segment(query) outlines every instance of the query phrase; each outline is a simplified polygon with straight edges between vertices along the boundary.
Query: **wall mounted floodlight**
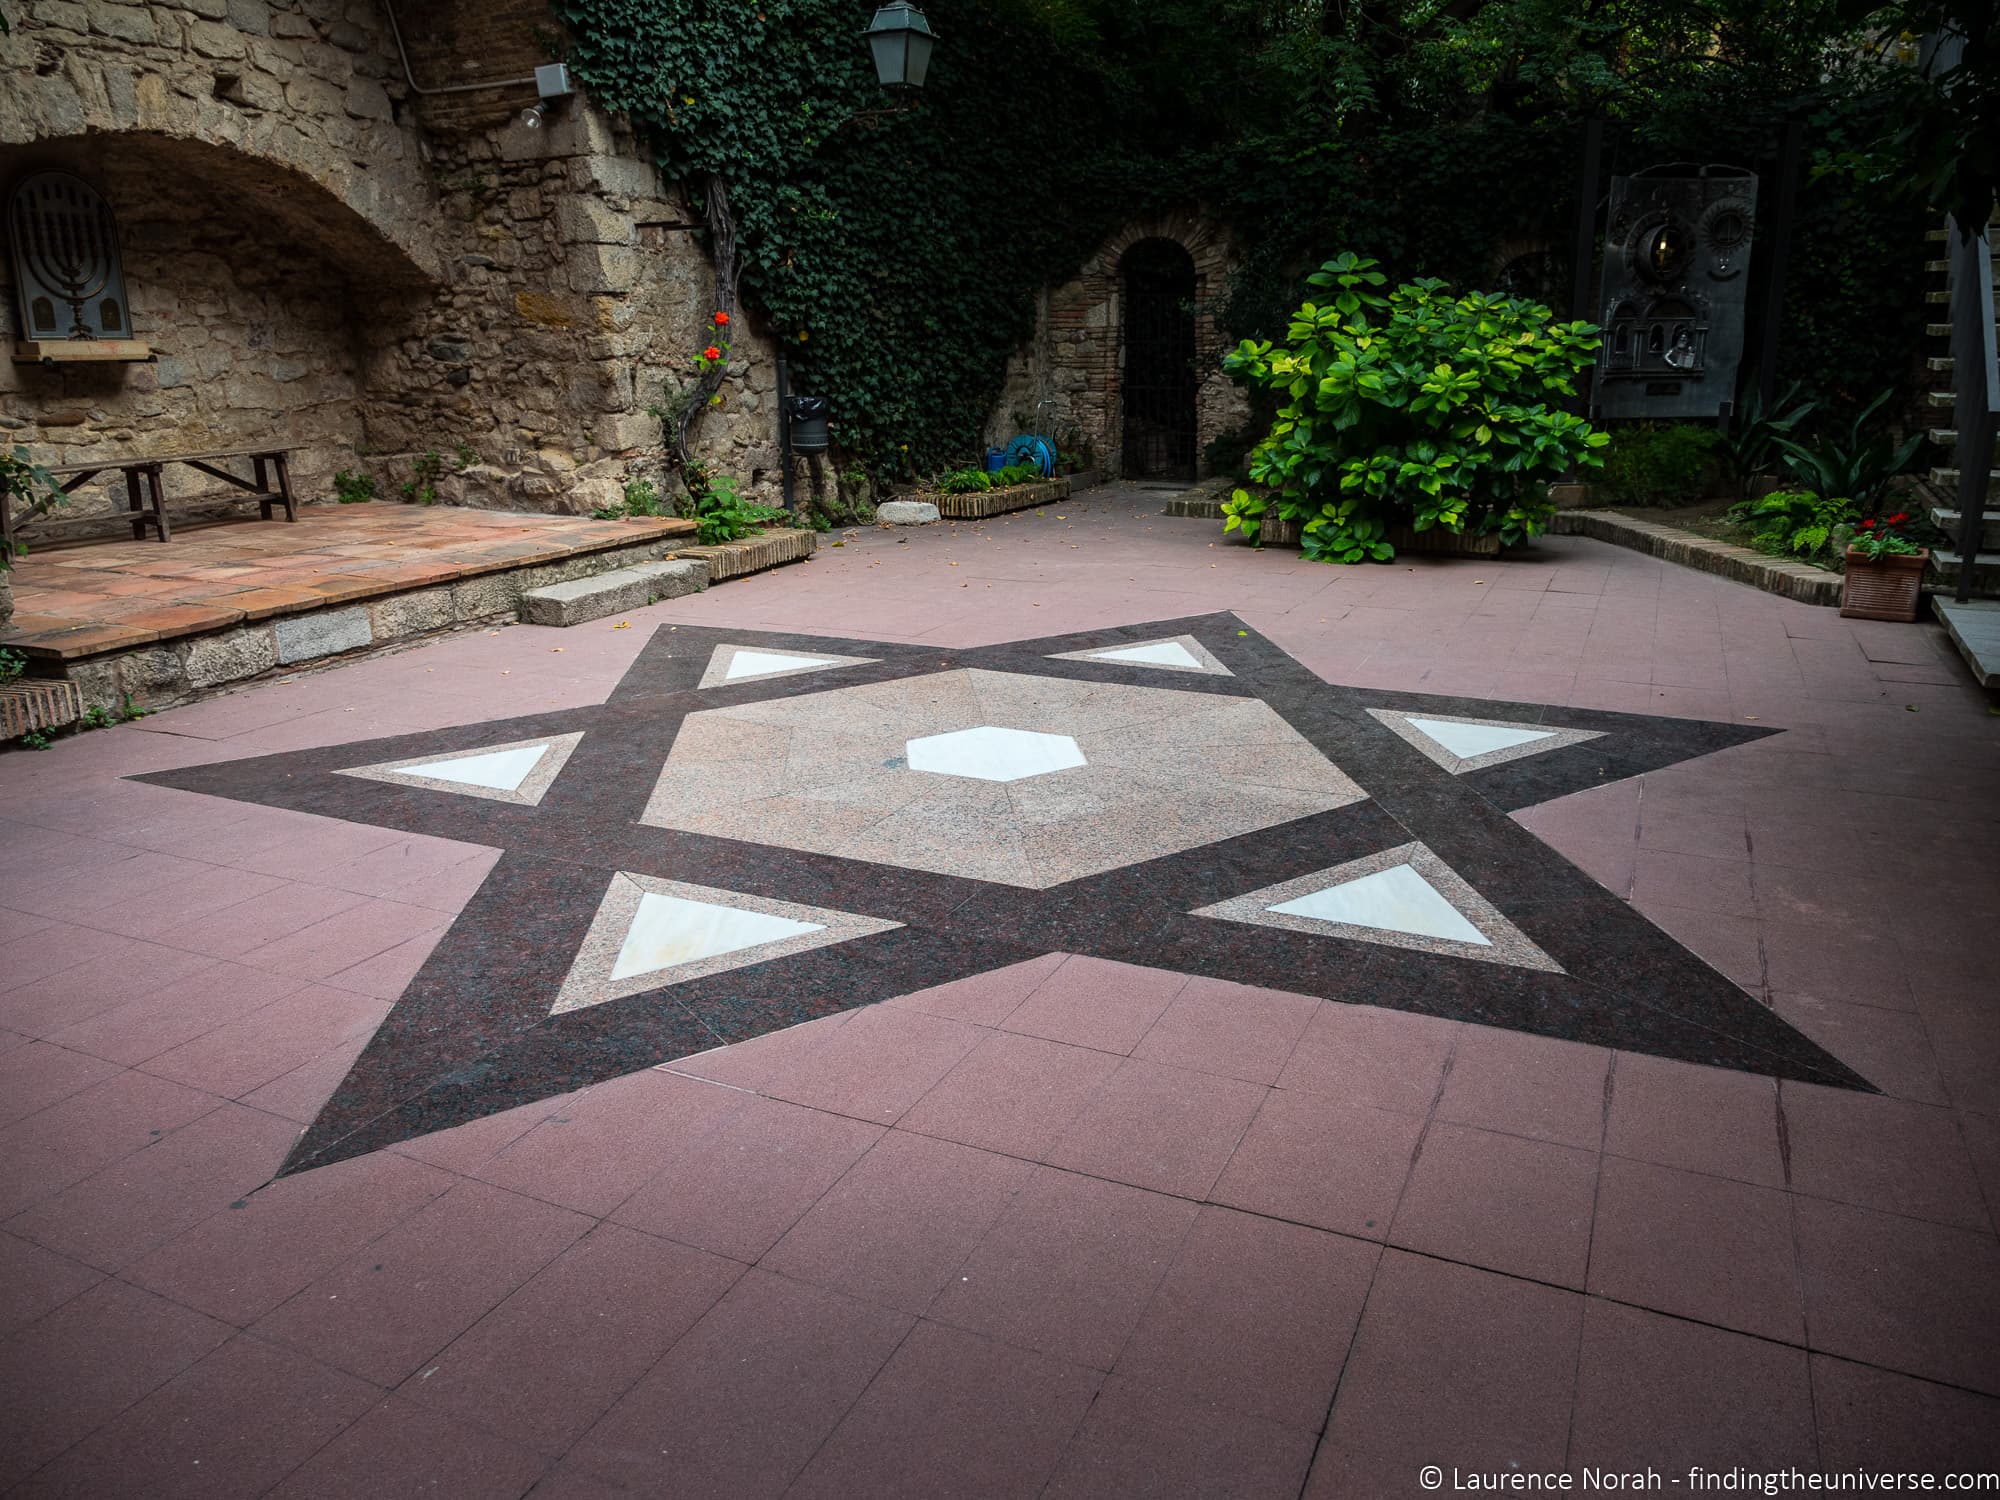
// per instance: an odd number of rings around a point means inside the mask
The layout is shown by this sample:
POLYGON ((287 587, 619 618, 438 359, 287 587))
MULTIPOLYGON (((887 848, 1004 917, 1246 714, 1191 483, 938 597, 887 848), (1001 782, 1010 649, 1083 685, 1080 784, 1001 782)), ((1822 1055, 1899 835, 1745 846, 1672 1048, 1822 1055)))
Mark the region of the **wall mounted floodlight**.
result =
POLYGON ((520 117, 520 124, 527 129, 539 129, 547 120, 551 112, 575 93, 567 67, 562 62, 537 66, 534 79, 538 90, 539 102, 525 110, 520 117))

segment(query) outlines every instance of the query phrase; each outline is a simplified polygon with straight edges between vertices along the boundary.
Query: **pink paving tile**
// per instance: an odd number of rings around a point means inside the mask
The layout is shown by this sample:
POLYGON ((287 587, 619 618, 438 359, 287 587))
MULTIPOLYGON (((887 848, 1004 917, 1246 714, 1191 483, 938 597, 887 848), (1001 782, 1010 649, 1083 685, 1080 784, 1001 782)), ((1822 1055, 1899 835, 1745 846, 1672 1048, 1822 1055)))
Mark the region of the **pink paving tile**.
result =
POLYGON ((403 836, 389 829, 316 817, 284 833, 278 839, 230 853, 225 861, 235 866, 292 880, 315 880, 332 868, 400 841, 403 836))
POLYGON ((1636 845, 1605 843, 1564 838, 1548 840, 1555 849, 1591 878, 1622 899, 1629 899, 1634 885, 1637 855, 1636 845))
POLYGON ((1054 953, 899 997, 886 1003, 990 1028, 1001 1025, 1039 985, 1046 981, 1065 960, 1065 954, 1054 953))
POLYGON ((1113 1369, 1115 1373, 1287 1425, 1314 1429, 1328 1410, 1380 1252, 1374 1245, 1216 1207, 1205 1207, 1113 1369))
POLYGON ((1767 920, 1761 924, 1771 986, 1772 990, 1821 1000, 1854 1003, 1907 1011, 1916 1008, 1909 984, 1912 966, 1893 942, 1884 942, 1873 932, 1846 927, 1767 920))
POLYGON ((469 1174, 544 1119, 564 1109, 578 1097, 575 1093, 552 1097, 470 1121, 464 1125, 401 1141, 388 1148, 396 1153, 462 1175, 469 1174))
POLYGON ((1592 1298, 1586 1304, 1568 1465, 1634 1473, 1651 1468, 1668 1475, 1685 1470, 1691 1458, 1710 1471, 1816 1469, 1813 1392, 1804 1351, 1592 1298))
POLYGON ((9 1417, 0 1427, 0 1484, 10 1487, 223 1343, 233 1332, 226 1325, 115 1280, 108 1280, 74 1298, 0 1346, 0 1407, 9 1417))
POLYGON ((1305 1090, 1379 1108, 1427 1116, 1437 1096, 1451 1053, 1463 1028, 1458 1023, 1375 1007, 1322 1002, 1314 1012, 1305 1033, 1277 1081, 1280 1090, 1305 1090))
POLYGON ((1038 1168, 999 1221, 930 1305, 929 1318, 1075 1363, 1105 1370, 1113 1363, 1174 1258, 1196 1214, 1195 1204, 1049 1168, 1038 1168))
POLYGON ((226 1103, 141 1150, 119 1160, 8 1221, 9 1228, 49 1248, 108 1270, 119 1270, 148 1251, 215 1214, 270 1179, 297 1136, 292 1122, 226 1103))
POLYGON ((1800 1283, 1787 1196, 1781 1191, 1608 1156, 1602 1165, 1588 1286, 1591 1293, 1781 1341, 1803 1342, 1800 1283))
POLYGON ((254 967, 311 980, 324 980, 422 934, 433 933, 443 925, 440 914, 432 909, 365 897, 362 903, 241 955, 242 962, 254 967))
POLYGON ((1916 1013, 1773 992, 1771 1006, 1784 1019, 1849 1066, 1884 1093, 1900 1099, 1941 1106, 1951 1102, 1926 1022, 1916 1013))
POLYGON ((0 1340, 4 1340, 102 1281, 104 1273, 67 1257, 60 1256, 13 1234, 0 1233, 0 1340))
POLYGON ((1699 811, 1671 805, 1644 809, 1640 829, 1641 848, 1717 859, 1740 860, 1748 856, 1745 819, 1739 810, 1699 811))
POLYGON ((398 998, 427 961, 446 931, 445 926, 439 926, 329 976, 325 981, 329 986, 346 989, 387 1001, 398 998))
POLYGON ((451 840, 418 836, 398 839, 345 862, 326 867, 310 877, 319 883, 368 895, 407 899, 396 895, 399 889, 428 887, 471 857, 487 852, 489 867, 494 854, 451 840))
POLYGON ((311 984, 146 1061, 144 1071, 227 1097, 236 1099, 356 1037, 370 1034, 388 1012, 383 1002, 324 985, 311 984))
POLYGON ((1556 1285, 1582 1289, 1589 1255, 1598 1167, 1596 1154, 1551 1143, 1439 1123, 1425 1136, 1423 1148, 1395 1216, 1389 1242, 1400 1247, 1556 1285))
POLYGON ((1764 958, 1760 939, 1761 925, 1754 917, 1725 915, 1651 903, 1644 908, 1647 918, 1716 970, 1755 995, 1764 988, 1764 958))
POLYGON ((2000 1116, 2000 1007, 1940 999, 1924 1001, 1923 1018, 1951 1101, 1960 1109, 2000 1116))
POLYGON ((1615 1062, 1604 1149, 1611 1154, 1774 1187, 1784 1184, 1784 1168, 1780 1153, 1777 1090, 1772 1078, 1633 1053, 1618 1053, 1615 1062))
POLYGON ((1780 1087, 1791 1142, 1791 1182, 1796 1192, 1991 1233, 1987 1207, 1955 1119, 1950 1112, 1910 1102, 1844 1090, 1786 1083, 1780 1087))
POLYGON ((982 1030, 962 1023, 882 1004, 863 1008, 819 1046, 764 1081, 759 1091, 774 1097, 884 1125, 893 1123, 942 1078, 982 1039, 982 1030))
POLYGON ((548 1454, 559 1454, 604 1414, 685 1332, 704 1316, 744 1272, 735 1262, 613 1225, 600 1225, 530 1280, 403 1384, 403 1392, 425 1406, 440 1408, 548 1454))
POLYGON ((5 951, 0 953, 0 986, 10 986, 0 993, 0 1026, 34 1036, 45 1036, 68 1025, 178 981, 209 966, 201 954, 59 924, 8 946, 9 950, 49 940, 67 961, 54 971, 30 978, 41 965, 24 955, 18 968, 5 951))
POLYGON ((123 1070, 118 1063, 70 1046, 31 1040, 0 1054, 0 1127, 73 1096, 123 1070))
POLYGON ((1265 1084, 1276 1082, 1321 1003, 1310 997, 1202 977, 1191 979, 1132 1051, 1132 1056, 1154 1062, 1265 1084))
POLYGON ((741 1091, 659 1070, 648 1070, 593 1086, 541 1121, 472 1173, 486 1181, 597 1217, 609 1213, 653 1177, 670 1154, 694 1148, 716 1125, 741 1109, 750 1097, 741 1091))
POLYGON ((52 919, 6 908, 0 908, 0 947, 52 925, 52 919))
POLYGON ((662 1070, 702 1078, 749 1090, 759 1089, 766 1080, 782 1075, 809 1054, 823 1046, 858 1013, 854 1010, 840 1012, 660 1065, 662 1070))
POLYGON ((1120 1064, 1113 1054, 1001 1031, 985 1036, 972 1051, 901 1119, 899 1128, 1033 1160, 1042 1158, 1120 1064))
POLYGON ((9 1217, 223 1105, 219 1098, 144 1074, 125 1072, 0 1131, 0 1218, 9 1217))
MULTIPOLYGON (((1325 1434, 1328 1446, 1383 1464, 1355 1464, 1363 1473, 1413 1475, 1421 1464, 1489 1473, 1514 1468, 1549 1471, 1561 1468, 1568 1436, 1583 1300, 1578 1294, 1392 1250, 1384 1253, 1325 1434)), ((1331 1484, 1310 1493, 1341 1494, 1331 1484)))
POLYGON ((518 1500, 535 1482, 546 1460, 518 1444, 395 1395, 379 1403, 269 1493, 270 1500, 349 1500, 356 1496, 449 1495, 454 1500, 518 1500))
POLYGON ((923 1136, 892 1130, 827 1191, 760 1261, 762 1268, 917 1315, 933 1302, 1033 1171, 1026 1162, 923 1136))
POLYGON ((908 1316, 752 1269, 572 1450, 564 1468, 618 1482, 623 1493, 643 1492, 669 1473, 682 1494, 756 1500, 782 1493, 899 1346, 914 1322, 908 1316))
POLYGON ((319 1113, 369 1043, 373 1030, 366 1034, 351 1034, 348 1039, 304 1064, 243 1095, 240 1102, 304 1126, 310 1123, 319 1113))
POLYGON ((1170 1068, 1128 1057, 1046 1156, 1048 1164, 1199 1200, 1208 1194, 1270 1090, 1256 1084, 1170 1068))
POLYGON ((245 902, 182 926, 172 937, 176 946, 220 958, 236 959, 364 904, 369 899, 361 894, 296 881, 259 900, 245 902))
POLYGON ((111 916, 119 930, 132 936, 178 945, 182 929, 241 902, 266 898, 286 884, 276 877, 160 854, 147 854, 116 868, 131 873, 120 883, 90 889, 88 902, 72 909, 111 916), (151 867, 140 871, 142 862, 151 867))
POLYGON ((127 1280, 239 1326, 254 1322, 446 1191, 454 1182, 449 1174, 390 1153, 375 1153, 278 1180, 237 1201, 138 1259, 122 1272, 127 1280))
POLYGON ((1819 1351, 1993 1394, 2000 1394, 2000 1348, 1989 1332, 2000 1325, 2000 1250, 1992 1236, 1815 1199, 1799 1198, 1796 1202, 1797 1229, 1811 1347, 1819 1351))
POLYGON ((391 899, 456 915, 481 887, 498 857, 497 851, 483 850, 442 869, 379 893, 391 899))
POLYGON ((1823 1355, 1813 1355, 1812 1376, 1822 1465, 1827 1469, 1883 1473, 1959 1473, 2000 1468, 2000 1400, 1823 1355))
POLYGON ((883 1134, 879 1126, 754 1096, 726 1123, 699 1142, 669 1157, 656 1175, 612 1214, 618 1222, 749 1263, 758 1260, 883 1134))
POLYGON ((147 1500, 224 1500, 259 1496, 366 1412, 379 1393, 368 1384, 297 1354, 246 1336, 238 1336, 105 1425, 39 1473, 22 1494, 56 1496, 144 1495, 147 1500))
POLYGON ((1469 1026, 1462 1032, 1437 1110, 1438 1118, 1591 1150, 1601 1146, 1609 1053, 1601 1048, 1487 1027, 1469 1026))
POLYGON ((1726 916, 1740 916, 1753 910, 1748 859, 1743 853, 1731 858, 1713 858, 1641 848, 1637 856, 1631 898, 1634 904, 1649 912, 1658 906, 1726 916))
POLYGON ((260 1320, 254 1330, 271 1340, 302 1349, 382 1385, 395 1385, 438 1352, 587 1231, 591 1221, 566 1210, 480 1183, 463 1182, 260 1320))
POLYGON ((230 963, 214 962, 186 978, 123 1005, 99 1013, 53 1033, 51 1040, 126 1065, 136 1065, 223 1026, 303 988, 305 982, 230 963))
POLYGON ((1184 975, 1081 956, 1071 956, 1004 1021, 1004 1029, 1116 1053, 1130 1053, 1188 981, 1184 975))
POLYGON ((1211 1500, 1295 1500, 1312 1457, 1316 1434, 1250 1417, 1218 1405, 1114 1377, 1106 1381, 1043 1495, 1049 1500, 1080 1500, 1084 1497, 1117 1496, 1127 1500, 1173 1500, 1196 1494, 1211 1500))
POLYGON ((840 1500, 865 1493, 873 1500, 931 1500, 944 1484, 977 1494, 1034 1494, 1040 1491, 1091 1403, 1100 1377, 1091 1372, 957 1330, 923 1323, 914 1330, 786 1493, 801 1500, 840 1500))
POLYGON ((1270 1093, 1209 1196, 1216 1202, 1337 1232, 1375 1239, 1384 1238, 1411 1170, 1423 1119, 1319 1094, 1280 1089, 1270 1093))

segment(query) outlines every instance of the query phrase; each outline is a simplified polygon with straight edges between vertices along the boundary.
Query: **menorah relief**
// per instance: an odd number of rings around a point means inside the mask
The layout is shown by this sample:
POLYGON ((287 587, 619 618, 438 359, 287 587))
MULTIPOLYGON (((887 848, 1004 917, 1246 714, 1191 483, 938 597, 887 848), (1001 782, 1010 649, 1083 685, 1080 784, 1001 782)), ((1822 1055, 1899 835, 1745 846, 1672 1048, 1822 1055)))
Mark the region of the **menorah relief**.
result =
POLYGON ((24 336, 30 339, 66 338, 76 340, 115 339, 130 336, 116 222, 108 204, 92 187, 72 174, 52 171, 34 174, 17 185, 9 204, 8 225, 24 336))

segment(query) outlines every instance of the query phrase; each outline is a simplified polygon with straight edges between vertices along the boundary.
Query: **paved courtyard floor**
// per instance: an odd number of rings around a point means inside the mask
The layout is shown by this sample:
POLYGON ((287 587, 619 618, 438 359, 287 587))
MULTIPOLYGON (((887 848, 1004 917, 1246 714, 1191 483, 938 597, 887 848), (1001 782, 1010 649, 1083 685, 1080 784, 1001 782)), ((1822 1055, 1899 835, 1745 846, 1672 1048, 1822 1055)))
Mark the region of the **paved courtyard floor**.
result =
POLYGON ((1755 1492, 1766 1474, 2000 1471, 2000 990, 1989 955, 2000 894, 2000 724, 1935 628, 1860 623, 1582 539, 1546 540, 1526 559, 1335 569, 1221 544, 1212 523, 1160 517, 1161 493, 1115 487, 991 522, 839 537, 812 562, 577 629, 487 631, 198 704, 0 763, 0 1495, 102 1497, 1411 1496, 1595 1469, 1697 1494, 1755 1492))

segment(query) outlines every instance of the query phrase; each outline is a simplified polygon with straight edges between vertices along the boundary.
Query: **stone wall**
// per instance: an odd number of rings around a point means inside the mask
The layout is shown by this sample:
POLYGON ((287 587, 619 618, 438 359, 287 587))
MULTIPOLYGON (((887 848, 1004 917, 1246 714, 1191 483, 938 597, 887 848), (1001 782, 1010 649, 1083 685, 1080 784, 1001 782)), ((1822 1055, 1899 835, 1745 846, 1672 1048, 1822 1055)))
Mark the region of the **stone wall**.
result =
POLYGON ((1050 431, 1082 448, 1086 462, 1113 476, 1122 466, 1123 290, 1122 264, 1127 251, 1145 239, 1166 239, 1186 248, 1195 265, 1196 409, 1197 477, 1208 475, 1202 451, 1211 440, 1241 424, 1250 411, 1246 396, 1221 370, 1225 343, 1215 314, 1240 258, 1227 234, 1198 211, 1184 210, 1134 222, 1106 241, 1073 279, 1043 294, 1034 335, 1009 361, 1005 386, 988 426, 988 443, 1000 446, 1042 405, 1037 430, 1050 431))
MULTIPOLYGON (((423 453, 440 454, 444 501, 510 509, 584 510, 616 498, 628 473, 659 473, 659 423, 647 413, 712 337, 713 280, 686 208, 661 182, 641 146, 580 95, 551 110, 541 130, 522 124, 534 67, 549 58, 555 24, 544 0, 407 0, 397 9, 409 70, 382 0, 35 0, 10 8, 15 33, 0 40, 0 189, 44 166, 76 170, 107 196, 120 220, 135 336, 156 350, 156 364, 0 368, 0 425, 50 463, 280 443, 301 448, 296 477, 306 498, 328 498, 330 475, 346 467, 373 474, 380 497, 395 498, 423 453)), ((738 322, 730 379, 699 427, 698 449, 762 497, 777 493, 771 346, 738 322)))

